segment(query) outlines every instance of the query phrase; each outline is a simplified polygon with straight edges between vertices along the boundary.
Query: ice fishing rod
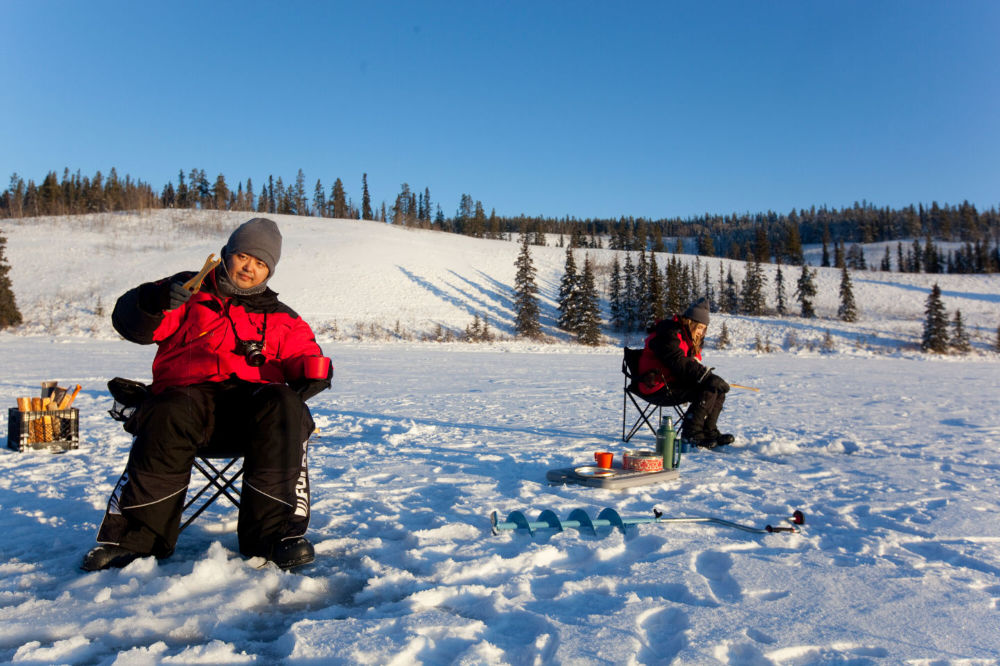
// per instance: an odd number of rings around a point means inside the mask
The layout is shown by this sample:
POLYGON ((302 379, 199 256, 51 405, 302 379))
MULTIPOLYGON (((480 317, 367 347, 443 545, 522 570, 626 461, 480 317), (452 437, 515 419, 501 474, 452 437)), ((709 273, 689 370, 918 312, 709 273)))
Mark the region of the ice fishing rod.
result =
POLYGON ((781 532, 801 533, 800 526, 805 523, 804 514, 799 510, 795 510, 791 517, 784 519, 790 526, 773 526, 769 524, 762 528, 743 525, 715 517, 666 517, 658 510, 654 508, 654 516, 623 519, 614 508, 604 508, 596 519, 592 519, 584 509, 575 509, 569 515, 567 520, 563 521, 551 510, 543 510, 535 521, 529 521, 522 511, 514 511, 508 514, 506 521, 500 522, 496 511, 491 514, 492 531, 495 536, 502 531, 525 530, 533 536, 537 530, 548 529, 560 532, 568 528, 583 529, 596 535, 598 527, 609 527, 618 528, 623 534, 628 526, 649 523, 712 523, 756 534, 767 534, 781 532))

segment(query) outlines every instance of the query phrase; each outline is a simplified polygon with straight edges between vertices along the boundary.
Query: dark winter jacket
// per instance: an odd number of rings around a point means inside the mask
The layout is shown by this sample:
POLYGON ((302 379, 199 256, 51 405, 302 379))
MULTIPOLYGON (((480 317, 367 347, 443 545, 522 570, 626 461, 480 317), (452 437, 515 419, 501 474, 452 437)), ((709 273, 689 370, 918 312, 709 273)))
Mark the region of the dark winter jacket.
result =
MULTIPOLYGON (((306 357, 323 355, 311 329, 294 311, 278 300, 276 293, 269 289, 257 295, 224 297, 219 294, 215 272, 208 275, 200 291, 179 307, 165 311, 169 286, 173 281, 184 281, 193 276, 195 272, 184 272, 157 282, 145 283, 127 292, 117 300, 112 317, 114 328, 127 340, 141 344, 157 344, 158 348, 153 364, 152 393, 157 394, 169 387, 238 379, 254 383, 287 383, 307 398, 330 386, 330 380, 309 380, 304 377, 304 365, 306 357), (257 368, 248 364, 244 342, 261 342, 265 362, 257 368)), ((215 271, 226 270, 221 264, 215 271)))
POLYGON ((638 369, 639 375, 638 389, 641 394, 650 395, 660 390, 667 384, 686 388, 697 384, 706 373, 706 369, 701 363, 701 354, 696 349, 688 330, 681 322, 679 315, 669 319, 664 319, 657 322, 646 339, 644 349, 640 357, 638 369))

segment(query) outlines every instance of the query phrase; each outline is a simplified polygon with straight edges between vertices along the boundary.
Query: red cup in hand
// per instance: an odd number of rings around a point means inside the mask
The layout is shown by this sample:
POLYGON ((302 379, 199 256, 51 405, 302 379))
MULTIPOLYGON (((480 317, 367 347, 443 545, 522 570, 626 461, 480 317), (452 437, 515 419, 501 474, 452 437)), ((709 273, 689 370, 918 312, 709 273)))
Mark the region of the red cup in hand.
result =
POLYGON ((309 379, 327 379, 329 375, 330 363, 330 358, 323 356, 311 356, 305 358, 304 367, 304 376, 309 379))

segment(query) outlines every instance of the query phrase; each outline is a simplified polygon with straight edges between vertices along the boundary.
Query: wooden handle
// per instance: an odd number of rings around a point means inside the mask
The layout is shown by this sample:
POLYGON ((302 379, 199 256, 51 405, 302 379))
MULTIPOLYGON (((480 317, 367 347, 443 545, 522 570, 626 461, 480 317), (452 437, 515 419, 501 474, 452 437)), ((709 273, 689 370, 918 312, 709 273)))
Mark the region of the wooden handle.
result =
POLYGON ((183 288, 189 291, 193 294, 199 291, 203 281, 207 274, 215 268, 222 260, 215 257, 213 252, 208 257, 200 272, 183 284, 183 288))
POLYGON ((80 384, 77 384, 73 392, 68 394, 63 400, 63 401, 59 406, 60 410, 71 408, 70 407, 82 388, 80 384))

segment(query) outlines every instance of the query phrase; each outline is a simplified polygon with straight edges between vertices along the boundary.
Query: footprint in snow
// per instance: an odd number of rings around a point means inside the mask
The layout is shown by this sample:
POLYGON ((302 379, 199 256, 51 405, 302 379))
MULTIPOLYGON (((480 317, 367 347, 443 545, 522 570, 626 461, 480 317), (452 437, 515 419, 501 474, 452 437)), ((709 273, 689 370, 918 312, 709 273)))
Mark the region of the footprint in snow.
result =
POLYGON ((668 664, 688 645, 687 632, 690 624, 687 614, 679 608, 668 607, 649 611, 640 615, 638 619, 639 630, 643 645, 637 660, 641 664, 668 664))
POLYGON ((694 563, 696 572, 703 576, 717 600, 732 603, 740 602, 743 597, 742 590, 739 584, 730 573, 732 566, 732 557, 727 553, 706 551, 699 554, 694 563))

